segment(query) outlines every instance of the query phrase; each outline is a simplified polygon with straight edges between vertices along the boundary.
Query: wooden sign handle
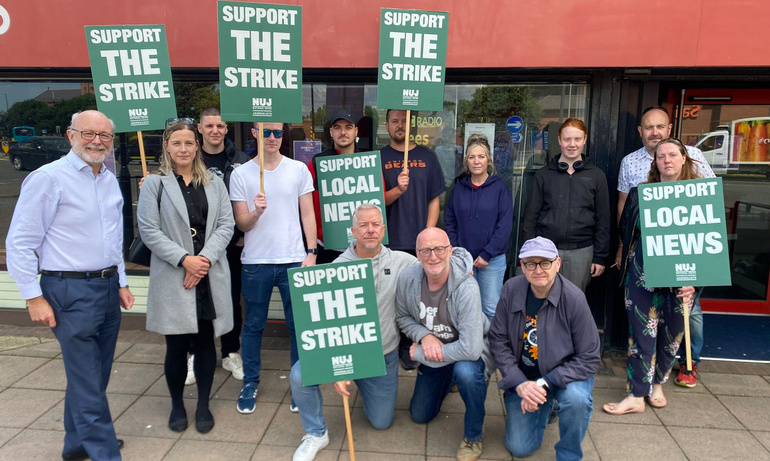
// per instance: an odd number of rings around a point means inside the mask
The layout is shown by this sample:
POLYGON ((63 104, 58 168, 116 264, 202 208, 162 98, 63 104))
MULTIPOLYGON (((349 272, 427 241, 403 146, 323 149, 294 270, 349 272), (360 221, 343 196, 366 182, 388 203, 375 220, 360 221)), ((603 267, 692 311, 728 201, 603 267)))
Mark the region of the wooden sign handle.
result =
POLYGON ((684 323, 684 334, 686 357, 686 369, 691 372, 692 370, 691 347, 690 331, 689 320, 689 303, 687 299, 683 299, 684 323))
POLYGON ((351 421, 349 403, 349 398, 347 395, 343 395, 343 401, 348 442, 349 446, 350 454, 350 460, 355 461, 355 454, 353 437, 351 421))
POLYGON ((263 126, 263 122, 258 122, 258 150, 260 159, 259 163, 260 167, 260 191, 263 195, 265 191, 264 182, 264 143, 263 126))
MULTIPOLYGON (((137 131, 137 139, 139 148, 141 165, 142 169, 142 177, 146 177, 148 173, 147 169, 145 151, 143 142, 143 138, 142 131, 137 131)), ((128 157, 127 145, 126 148, 127 161, 130 160, 128 157)))
POLYGON ((408 170, 408 157, 410 142, 411 115, 411 110, 406 110, 406 119, 405 140, 404 157, 403 166, 403 170, 408 170))

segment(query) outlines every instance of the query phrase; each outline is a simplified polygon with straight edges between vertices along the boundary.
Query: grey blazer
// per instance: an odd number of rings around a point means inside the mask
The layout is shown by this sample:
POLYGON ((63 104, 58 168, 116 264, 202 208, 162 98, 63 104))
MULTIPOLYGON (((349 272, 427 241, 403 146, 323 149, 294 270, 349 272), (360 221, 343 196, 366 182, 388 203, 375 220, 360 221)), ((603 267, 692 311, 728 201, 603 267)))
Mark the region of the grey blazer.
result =
MULTIPOLYGON (((175 176, 150 175, 145 178, 138 201, 137 218, 141 239, 152 252, 147 302, 146 329, 165 335, 191 334, 198 332, 195 289, 184 289, 185 268, 176 266, 185 254, 194 254, 193 243, 189 225, 189 218, 185 201, 175 176), (163 185, 159 210, 157 196, 161 181, 163 185)), ((208 205, 208 212, 204 247, 199 254, 210 260, 211 264, 208 275, 216 316, 213 322, 215 335, 219 336, 232 330, 233 325, 229 267, 226 256, 226 247, 232 236, 234 227, 232 207, 227 190, 221 179, 212 175, 205 189, 208 205)))

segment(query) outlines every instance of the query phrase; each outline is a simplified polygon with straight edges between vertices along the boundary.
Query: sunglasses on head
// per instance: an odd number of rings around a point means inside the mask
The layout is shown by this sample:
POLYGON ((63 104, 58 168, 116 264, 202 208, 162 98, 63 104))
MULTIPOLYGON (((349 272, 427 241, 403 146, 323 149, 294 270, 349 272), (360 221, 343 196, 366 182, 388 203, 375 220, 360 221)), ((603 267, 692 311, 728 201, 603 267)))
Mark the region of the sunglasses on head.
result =
POLYGON ((280 129, 273 129, 275 130, 267 129, 263 129, 263 138, 269 138, 271 133, 272 133, 275 138, 278 139, 282 138, 284 133, 284 130, 280 129))
POLYGON ((168 118, 166 121, 166 127, 177 124, 178 123, 183 123, 189 125, 195 125, 195 120, 192 118, 184 117, 186 118, 168 118))

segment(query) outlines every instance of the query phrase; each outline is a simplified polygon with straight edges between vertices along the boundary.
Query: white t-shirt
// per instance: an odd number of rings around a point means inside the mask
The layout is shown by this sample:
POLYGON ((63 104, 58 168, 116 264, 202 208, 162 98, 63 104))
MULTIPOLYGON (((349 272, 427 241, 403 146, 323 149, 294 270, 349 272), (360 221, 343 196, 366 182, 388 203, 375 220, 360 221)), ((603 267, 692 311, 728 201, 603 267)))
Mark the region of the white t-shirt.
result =
MULTIPOLYGON (((653 157, 643 147, 638 150, 631 153, 622 159, 618 177, 618 183, 617 190, 627 194, 631 188, 636 187, 640 184, 646 182, 651 168, 651 164, 653 157)), ((685 146, 690 157, 698 161, 696 164, 702 178, 713 178, 715 175, 709 164, 699 149, 691 146, 685 146)))
MULTIPOLYGON (((244 264, 280 264, 300 262, 305 259, 306 253, 302 238, 299 209, 299 197, 310 193, 314 190, 312 178, 306 166, 301 162, 284 157, 273 171, 265 170, 265 192, 267 208, 252 229, 245 233, 243 250, 240 261, 244 264)), ((235 202, 246 202, 249 212, 254 211, 255 207, 253 200, 260 191, 260 167, 255 161, 250 161, 233 170, 230 181, 230 199, 235 202)))

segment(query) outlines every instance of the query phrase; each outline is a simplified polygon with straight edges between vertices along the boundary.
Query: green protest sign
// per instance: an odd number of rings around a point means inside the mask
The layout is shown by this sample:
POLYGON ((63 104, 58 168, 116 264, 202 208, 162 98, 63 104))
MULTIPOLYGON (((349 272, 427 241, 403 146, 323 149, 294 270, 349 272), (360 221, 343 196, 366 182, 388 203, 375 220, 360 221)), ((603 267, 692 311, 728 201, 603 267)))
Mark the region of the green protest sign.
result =
POLYGON ((302 121, 302 26, 300 6, 218 1, 219 66, 220 78, 220 102, 222 117, 227 120, 242 121, 298 123, 302 121))
POLYGON ((721 177, 697 180, 644 184, 638 187, 641 231, 643 250, 645 282, 646 287, 719 286, 731 285, 722 182, 721 177))
MULTIPOLYGON (((368 152, 320 157, 316 158, 316 169, 323 233, 324 247, 328 249, 345 249, 353 239, 350 229, 352 225, 352 215, 360 204, 369 202, 377 205, 382 212, 384 224, 387 226, 385 214, 383 177, 379 152, 368 152)), ((388 244, 387 231, 382 243, 388 244)))
POLYGON ((303 384, 307 386, 344 380, 365 378, 385 375, 385 368, 381 334, 371 260, 363 260, 290 269, 288 273, 303 384))
POLYGON ((97 105, 98 109, 114 121, 117 132, 124 132, 163 129, 167 119, 176 117, 176 106, 164 25, 114 25, 112 26, 86 26, 85 30, 97 105))
POLYGON ((377 92, 377 107, 384 108, 410 110, 428 110, 439 111, 443 109, 449 15, 445 12, 433 12, 384 8, 381 11, 380 31, 379 70, 377 92))

